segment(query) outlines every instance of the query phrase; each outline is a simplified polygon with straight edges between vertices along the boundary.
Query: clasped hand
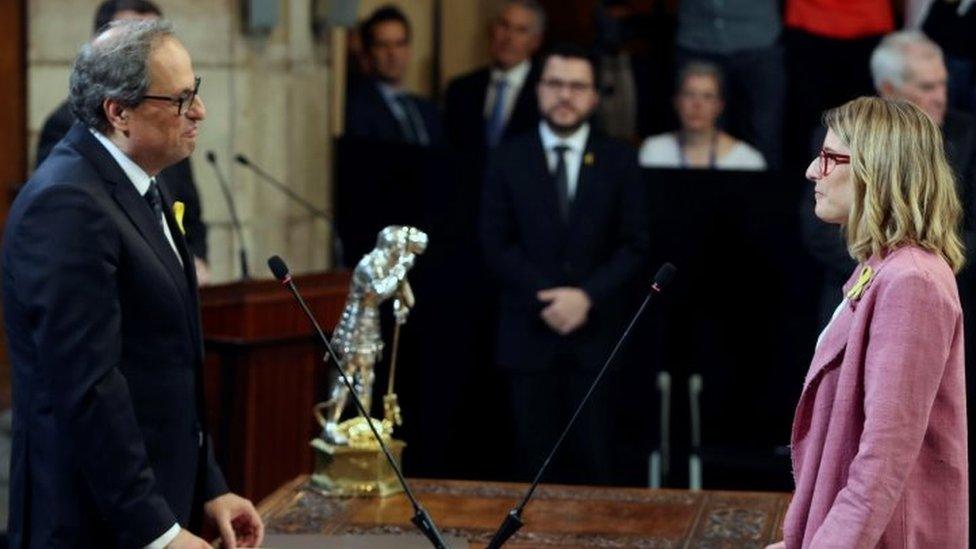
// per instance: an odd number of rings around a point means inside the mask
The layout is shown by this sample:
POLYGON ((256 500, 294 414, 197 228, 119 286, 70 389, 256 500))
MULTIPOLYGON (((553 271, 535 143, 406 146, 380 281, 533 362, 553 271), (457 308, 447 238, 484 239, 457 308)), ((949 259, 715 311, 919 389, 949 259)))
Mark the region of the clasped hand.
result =
POLYGON ((548 305, 539 314, 550 328, 561 335, 567 335, 578 329, 585 323, 592 304, 590 298, 582 289, 573 287, 557 287, 539 291, 536 298, 548 305))

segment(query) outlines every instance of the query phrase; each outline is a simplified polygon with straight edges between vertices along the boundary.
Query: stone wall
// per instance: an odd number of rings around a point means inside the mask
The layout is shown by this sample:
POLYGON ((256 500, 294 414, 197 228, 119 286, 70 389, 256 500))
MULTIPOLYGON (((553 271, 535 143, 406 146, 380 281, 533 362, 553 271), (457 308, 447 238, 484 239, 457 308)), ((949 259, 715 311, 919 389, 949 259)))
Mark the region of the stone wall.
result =
MULTIPOLYGON (((215 283, 238 278, 237 241, 231 229, 228 210, 211 167, 204 158, 207 150, 214 150, 235 195, 250 256, 249 267, 253 276, 268 277, 265 261, 270 254, 282 254, 295 272, 325 269, 331 264, 332 229, 231 161, 234 153, 243 153, 321 209, 331 210, 331 150, 328 132, 328 77, 325 36, 321 40, 312 34, 309 0, 281 0, 279 24, 268 36, 246 36, 242 30, 239 0, 162 0, 158 2, 192 56, 196 73, 202 77, 201 94, 208 111, 192 161, 209 233, 210 261, 215 283)), ((77 49, 89 36, 97 0, 29 0, 28 83, 30 154, 32 166, 39 132, 48 114, 66 97, 70 67, 77 49)))

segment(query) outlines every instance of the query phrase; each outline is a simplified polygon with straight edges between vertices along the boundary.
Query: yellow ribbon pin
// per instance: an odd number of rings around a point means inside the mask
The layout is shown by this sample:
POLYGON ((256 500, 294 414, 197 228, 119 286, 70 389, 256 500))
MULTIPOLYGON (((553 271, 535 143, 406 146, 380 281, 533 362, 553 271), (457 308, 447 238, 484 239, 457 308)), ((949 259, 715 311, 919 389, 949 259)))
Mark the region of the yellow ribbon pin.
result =
POLYGON ((594 165, 595 161, 595 157, 593 153, 589 152, 584 155, 584 164, 588 166, 594 165))
POLYGON ((851 288, 846 295, 849 300, 854 301, 859 299, 869 284, 873 277, 874 273, 873 269, 869 266, 865 265, 862 270, 856 283, 851 288))
POLYGON ((173 206, 173 214, 179 229, 181 233, 185 236, 186 232, 183 224, 183 220, 185 212, 185 204, 180 201, 174 201, 173 206))

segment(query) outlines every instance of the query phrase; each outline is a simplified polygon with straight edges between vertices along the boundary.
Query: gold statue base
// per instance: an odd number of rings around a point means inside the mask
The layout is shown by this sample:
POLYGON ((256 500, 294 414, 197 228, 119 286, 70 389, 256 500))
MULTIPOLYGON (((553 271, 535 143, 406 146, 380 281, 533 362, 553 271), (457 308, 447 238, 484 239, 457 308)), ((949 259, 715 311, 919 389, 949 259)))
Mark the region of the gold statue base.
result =
MULTIPOLYGON (((386 497, 403 491, 395 472, 389 464, 382 450, 374 440, 365 440, 355 435, 366 427, 364 418, 355 418, 340 424, 340 430, 347 433, 354 432, 348 445, 333 445, 320 438, 312 439, 311 444, 315 451, 315 470, 311 478, 312 483, 329 495, 365 497, 372 496, 386 497)), ((405 442, 390 437, 391 428, 384 424, 382 429, 378 429, 397 464, 402 463, 401 458, 405 442)), ((379 421, 373 420, 378 427, 379 421)))

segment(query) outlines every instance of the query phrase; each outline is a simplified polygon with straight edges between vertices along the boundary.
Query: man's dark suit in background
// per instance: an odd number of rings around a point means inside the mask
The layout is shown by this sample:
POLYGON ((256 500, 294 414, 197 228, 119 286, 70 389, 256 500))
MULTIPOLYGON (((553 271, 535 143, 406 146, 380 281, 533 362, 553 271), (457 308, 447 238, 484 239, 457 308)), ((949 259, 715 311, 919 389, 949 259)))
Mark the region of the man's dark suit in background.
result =
MULTIPOLYGON (((188 158, 163 170, 157 177, 157 181, 168 190, 172 198, 185 204, 183 223, 186 230, 186 240, 192 255, 206 262, 208 257, 207 234, 207 225, 203 222, 201 203, 193 176, 190 159, 188 158)), ((68 132, 75 121, 66 100, 48 117, 42 128, 38 144, 35 164, 37 168, 48 157, 54 147, 68 132)))
POLYGON ((3 242, 3 289, 5 321, 13 369, 14 409, 10 531, 12 545, 51 546, 143 546, 175 522, 187 525, 202 503, 228 491, 203 428, 202 377, 203 349, 193 261, 171 215, 172 198, 163 191, 163 209, 184 266, 178 261, 149 205, 101 143, 83 125, 77 124, 26 184, 11 209, 3 242))
POLYGON ((443 135, 439 114, 434 104, 414 94, 402 92, 396 101, 401 111, 399 116, 394 113, 394 108, 381 92, 381 84, 375 80, 368 80, 349 92, 346 108, 345 136, 388 142, 408 143, 424 146, 441 144, 443 135))
MULTIPOLYGON (((481 228, 486 263, 501 286, 496 359, 509 376, 518 443, 517 467, 525 481, 538 466, 611 349, 630 315, 637 309, 633 285, 645 268, 648 241, 644 194, 633 149, 592 131, 587 143, 568 220, 563 220, 559 210, 555 179, 548 166, 539 131, 524 134, 499 147, 491 159, 486 173, 481 228), (593 302, 585 325, 565 337, 556 333, 539 317, 542 307, 536 292, 559 286, 581 287, 593 302)), ((612 482, 612 453, 608 448, 612 427, 603 393, 599 391, 580 419, 548 479, 554 482, 612 482)))
MULTIPOLYGON (((491 81, 492 68, 486 67, 453 79, 446 90, 444 116, 445 132, 448 143, 461 150, 483 150, 487 148, 486 137, 488 121, 485 116, 486 99, 491 81)), ((502 141, 537 127, 539 119, 539 109, 535 91, 539 76, 539 68, 534 62, 515 101, 513 109, 502 134, 502 141)))

